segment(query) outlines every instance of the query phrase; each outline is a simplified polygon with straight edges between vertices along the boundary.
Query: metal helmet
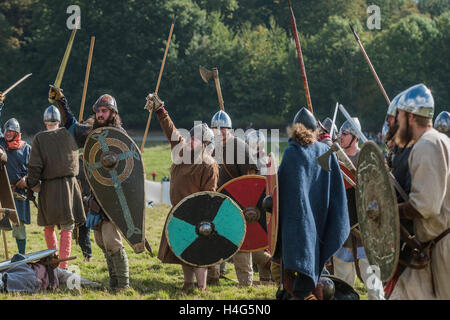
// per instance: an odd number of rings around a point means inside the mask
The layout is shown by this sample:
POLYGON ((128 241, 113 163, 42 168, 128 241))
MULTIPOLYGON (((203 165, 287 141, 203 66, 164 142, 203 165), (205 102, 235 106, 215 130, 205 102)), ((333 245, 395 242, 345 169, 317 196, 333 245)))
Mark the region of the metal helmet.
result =
POLYGON ((93 111, 96 112, 97 112, 97 108, 102 106, 105 107, 106 107, 118 113, 118 109, 116 101, 114 97, 108 94, 103 94, 103 95, 99 97, 93 106, 93 111))
POLYGON ((335 290, 335 286, 334 281, 326 277, 320 277, 319 280, 320 285, 321 283, 322 288, 323 300, 334 300, 335 290))
POLYGON ((58 108, 53 105, 52 105, 45 109, 43 117, 43 121, 46 122, 61 122, 61 116, 59 111, 58 108))
POLYGON ((251 148, 259 148, 260 150, 265 148, 266 140, 266 139, 263 133, 258 130, 252 130, 246 137, 246 142, 249 146, 251 148))
POLYGON ((388 108, 387 112, 387 116, 391 116, 395 117, 398 107, 398 103, 399 99, 402 95, 404 92, 404 91, 395 96, 394 98, 391 102, 388 108))
POLYGON ((338 130, 336 124, 333 125, 333 129, 331 128, 332 124, 333 124, 331 119, 328 117, 321 122, 319 120, 319 125, 328 133, 329 133, 333 141, 337 139, 338 130))
POLYGON ((385 121, 383 126, 382 129, 381 134, 382 132, 382 137, 383 141, 385 141, 387 133, 388 133, 389 129, 388 123, 389 122, 385 121))
POLYGON ((427 118, 432 118, 434 113, 434 99, 429 88, 428 88, 423 84, 418 84, 402 92, 398 100, 398 104, 397 108, 404 111, 420 116, 427 118))
POLYGON ((194 126, 190 131, 190 135, 191 137, 195 135, 195 132, 201 128, 202 140, 202 142, 205 142, 214 143, 214 132, 210 129, 206 123, 202 123, 194 126))
POLYGON ((445 134, 450 137, 450 113, 447 111, 442 111, 436 118, 434 124, 434 128, 439 131, 445 134))
MULTIPOLYGON (((353 128, 348 120, 346 120, 340 128, 338 136, 340 137, 344 131, 346 131, 353 135, 353 136, 358 137, 357 131, 353 128)), ((356 117, 352 117, 353 121, 355 122, 361 132, 361 126, 358 118, 356 117)))
POLYGON ((293 124, 298 123, 299 123, 303 124, 306 128, 313 131, 317 129, 317 122, 314 116, 307 108, 303 107, 297 112, 297 113, 294 118, 293 124))
POLYGON ((212 117, 211 124, 211 128, 232 128, 232 122, 230 116, 224 111, 220 110, 212 117))
POLYGON ((10 118, 4 125, 4 129, 3 134, 6 135, 6 132, 9 131, 13 131, 19 133, 21 133, 19 122, 14 118, 10 118))

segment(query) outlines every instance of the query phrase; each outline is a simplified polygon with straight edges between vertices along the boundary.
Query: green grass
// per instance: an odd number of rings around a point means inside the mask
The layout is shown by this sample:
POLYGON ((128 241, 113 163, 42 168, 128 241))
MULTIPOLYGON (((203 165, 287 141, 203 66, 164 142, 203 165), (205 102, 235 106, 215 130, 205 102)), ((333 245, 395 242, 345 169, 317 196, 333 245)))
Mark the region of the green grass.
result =
MULTIPOLYGON (((59 289, 54 292, 45 292, 31 295, 25 294, 0 294, 0 299, 23 300, 86 300, 144 300, 148 299, 155 300, 160 299, 165 300, 174 299, 181 300, 185 299, 200 300, 217 300, 274 299, 277 287, 273 286, 238 287, 235 283, 224 279, 220 279, 221 286, 209 287, 207 292, 194 291, 188 294, 182 293, 181 288, 183 284, 183 273, 180 265, 163 264, 156 258, 160 240, 166 218, 170 209, 168 205, 161 204, 146 210, 145 224, 146 236, 153 250, 155 256, 151 257, 148 252, 137 254, 124 241, 130 265, 130 282, 132 289, 118 293, 110 292, 108 288, 109 279, 105 260, 102 252, 95 242, 92 231, 91 238, 93 253, 93 259, 88 263, 84 262, 80 247, 73 242, 71 255, 78 258, 68 264, 80 267, 81 276, 100 283, 102 287, 98 289, 84 289, 80 291, 59 289)), ((151 175, 153 171, 157 172, 157 182, 166 174, 168 175, 171 162, 170 157, 170 146, 166 143, 147 143, 143 156, 146 169, 147 179, 151 179, 151 175)), ((37 210, 32 204, 32 224, 27 226, 27 253, 34 252, 46 249, 43 231, 43 227, 38 227, 36 222, 37 210)), ((6 232, 10 258, 18 250, 11 232, 6 232)), ((227 263, 227 278, 236 279, 233 263, 227 263)), ((363 298, 367 299, 364 285, 357 282, 356 288, 363 298)), ((4 250, 0 250, 0 261, 5 260, 4 250)), ((287 144, 283 144, 279 146, 281 153, 287 144)), ((260 280, 256 272, 253 280, 260 280)))

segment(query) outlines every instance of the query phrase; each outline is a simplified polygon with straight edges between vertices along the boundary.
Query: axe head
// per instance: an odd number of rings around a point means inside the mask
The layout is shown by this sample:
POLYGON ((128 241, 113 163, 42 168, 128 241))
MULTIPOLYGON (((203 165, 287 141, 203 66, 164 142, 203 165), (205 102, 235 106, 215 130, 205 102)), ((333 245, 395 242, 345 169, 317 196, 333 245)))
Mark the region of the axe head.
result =
POLYGON ((316 158, 317 161, 322 168, 327 171, 330 171, 329 160, 329 159, 332 154, 333 153, 337 151, 338 149, 334 143, 327 152, 316 158))
POLYGON ((200 75, 204 81, 204 82, 208 83, 209 79, 212 77, 217 75, 218 73, 218 69, 216 68, 211 69, 213 70, 209 70, 201 66, 199 66, 200 75))

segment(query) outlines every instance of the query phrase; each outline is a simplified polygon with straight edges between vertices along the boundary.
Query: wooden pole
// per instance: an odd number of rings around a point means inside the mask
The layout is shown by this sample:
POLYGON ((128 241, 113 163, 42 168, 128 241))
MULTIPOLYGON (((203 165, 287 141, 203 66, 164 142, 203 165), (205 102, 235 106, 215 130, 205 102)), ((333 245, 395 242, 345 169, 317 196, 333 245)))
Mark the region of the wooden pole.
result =
POLYGON ((78 122, 82 122, 83 118, 84 109, 87 91, 88 84, 92 59, 94 46, 95 41, 95 37, 93 35, 91 38, 90 48, 87 66, 86 71, 84 86, 81 104, 79 118, 78 122))
POLYGON ((4 243, 5 256, 6 260, 9 260, 8 250, 6 236, 5 230, 2 230, 3 241, 4 243))
MULTIPOLYGON (((167 43, 159 75, 155 91, 155 94, 157 94, 159 90, 159 87, 162 75, 164 68, 167 55, 170 44, 171 39, 175 23, 175 17, 174 19, 171 26, 167 43)), ((152 110, 150 110, 148 119, 141 146, 140 150, 142 154, 143 153, 146 140, 150 125, 152 113, 152 110)))

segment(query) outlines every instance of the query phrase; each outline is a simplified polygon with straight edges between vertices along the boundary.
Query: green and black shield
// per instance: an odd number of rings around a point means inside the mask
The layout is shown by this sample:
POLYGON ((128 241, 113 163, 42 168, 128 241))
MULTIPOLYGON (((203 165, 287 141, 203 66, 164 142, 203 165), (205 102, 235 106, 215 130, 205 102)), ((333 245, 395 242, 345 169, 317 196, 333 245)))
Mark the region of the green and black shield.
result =
POLYGON ((226 261, 238 251, 242 245, 246 230, 245 220, 240 207, 228 197, 219 193, 213 192, 199 192, 185 198, 175 206, 169 216, 165 232, 170 248, 177 257, 184 262, 192 266, 201 267, 211 266, 226 261))
POLYGON ((107 216, 118 229, 137 254, 144 251, 145 228, 144 224, 145 212, 145 197, 144 186, 145 176, 141 153, 132 139, 122 130, 110 126, 97 129, 90 133, 84 146, 83 159, 85 175, 90 186, 98 202, 107 216))

